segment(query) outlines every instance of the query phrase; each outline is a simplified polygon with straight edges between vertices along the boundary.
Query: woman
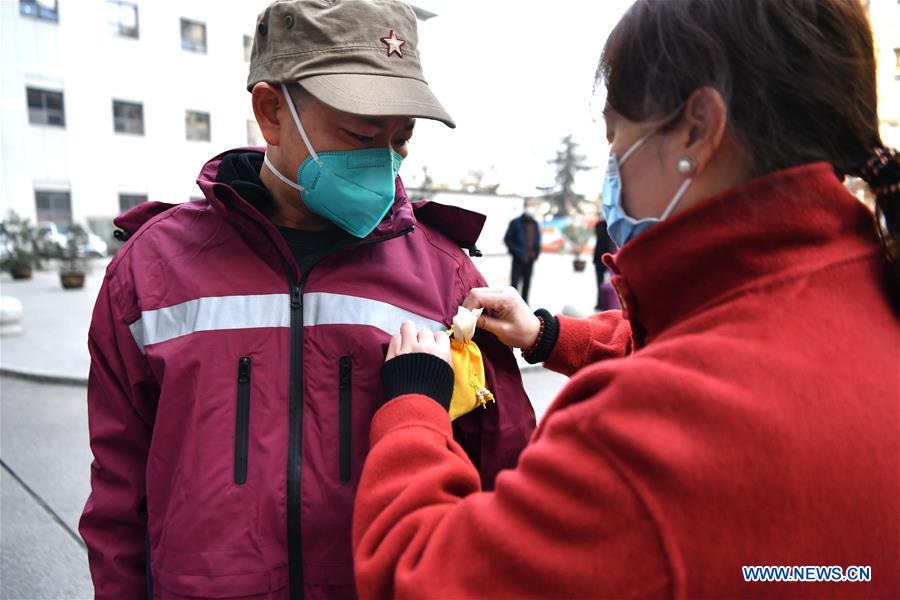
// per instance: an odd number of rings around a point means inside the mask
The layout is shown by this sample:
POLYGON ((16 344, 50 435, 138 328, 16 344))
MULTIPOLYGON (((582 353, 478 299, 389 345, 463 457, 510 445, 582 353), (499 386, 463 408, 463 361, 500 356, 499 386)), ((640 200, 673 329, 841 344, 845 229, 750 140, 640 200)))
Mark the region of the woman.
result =
POLYGON ((900 321, 890 299, 897 291, 900 159, 879 140, 871 32, 861 3, 845 0, 735 0, 730 2, 637 0, 607 40, 598 75, 608 88, 606 119, 611 152, 603 208, 611 235, 622 249, 607 259, 623 307, 582 321, 530 311, 511 290, 473 289, 464 304, 490 310, 479 325, 547 367, 571 376, 513 470, 500 473, 494 493, 480 492, 476 469, 454 442, 445 410, 452 385, 446 337, 406 325, 390 344, 383 375, 390 400, 376 415, 355 509, 354 544, 358 589, 368 597, 569 597, 900 596, 900 321), (742 566, 833 566, 839 569, 791 571, 791 577, 871 579, 838 583, 760 583, 742 566), (862 176, 877 194, 877 215, 889 260, 885 260, 869 211, 845 190, 840 179, 847 174, 862 176))

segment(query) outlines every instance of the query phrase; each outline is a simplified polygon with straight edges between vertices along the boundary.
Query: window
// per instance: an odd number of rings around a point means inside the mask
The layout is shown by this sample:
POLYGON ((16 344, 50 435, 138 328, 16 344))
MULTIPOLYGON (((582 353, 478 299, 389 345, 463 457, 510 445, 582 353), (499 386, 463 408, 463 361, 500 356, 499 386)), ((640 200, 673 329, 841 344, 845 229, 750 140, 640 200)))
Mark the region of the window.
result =
POLYGON ((20 14, 27 16, 49 21, 58 22, 58 4, 57 0, 19 0, 20 14))
POLYGON ((207 53, 206 26, 204 23, 181 18, 181 44, 183 49, 196 52, 207 53))
POLYGON ((107 10, 107 21, 111 31, 115 34, 125 37, 138 38, 139 34, 138 8, 136 4, 120 0, 107 0, 106 8, 107 10))
POLYGON ((193 111, 188 110, 186 113, 186 138, 190 141, 210 141, 211 137, 210 133, 210 117, 209 113, 193 111))
POLYGON ((120 214, 125 212, 147 201, 147 195, 141 194, 125 194, 119 193, 119 206, 120 214))
POLYGON ((144 135, 143 106, 141 103, 137 103, 115 100, 113 100, 114 131, 118 133, 123 133, 140 135, 144 135))
POLYGON ((245 62, 250 62, 252 54, 252 48, 253 38, 248 35, 244 35, 243 38, 244 58, 245 62))
POLYGON ((62 92, 26 87, 29 119, 30 124, 43 125, 49 125, 63 127, 65 126, 65 118, 63 98, 62 92))
POLYGON ((37 221, 42 222, 46 221, 53 222, 59 225, 68 225, 72 223, 71 201, 69 191, 47 191, 35 190, 37 221))
POLYGON ((249 146, 266 146, 267 143, 264 138, 257 122, 252 119, 247 119, 247 142, 249 146))

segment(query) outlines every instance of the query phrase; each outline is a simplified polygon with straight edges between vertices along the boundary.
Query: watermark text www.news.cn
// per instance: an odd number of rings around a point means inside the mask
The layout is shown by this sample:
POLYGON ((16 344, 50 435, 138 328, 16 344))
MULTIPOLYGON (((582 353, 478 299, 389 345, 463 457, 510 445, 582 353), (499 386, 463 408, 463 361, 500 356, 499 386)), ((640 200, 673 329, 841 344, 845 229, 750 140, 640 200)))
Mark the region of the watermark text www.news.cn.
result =
POLYGON ((746 582, 870 582, 872 577, 871 566, 849 566, 845 568, 838 566, 809 565, 805 566, 789 566, 767 565, 765 566, 742 566, 742 574, 746 582))

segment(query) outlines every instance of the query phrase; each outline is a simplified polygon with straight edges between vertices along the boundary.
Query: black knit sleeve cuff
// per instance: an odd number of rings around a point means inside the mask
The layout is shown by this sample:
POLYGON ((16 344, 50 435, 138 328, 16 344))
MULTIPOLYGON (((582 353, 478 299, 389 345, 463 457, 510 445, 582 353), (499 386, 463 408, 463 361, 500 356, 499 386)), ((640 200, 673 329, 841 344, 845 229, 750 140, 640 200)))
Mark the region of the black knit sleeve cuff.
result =
POLYGON ((400 354, 385 363, 382 368, 382 383, 387 401, 401 395, 415 393, 425 395, 437 401, 445 410, 449 410, 454 387, 454 374, 452 368, 443 360, 434 355, 423 353, 400 354))
POLYGON ((552 352, 558 339, 559 333, 559 321, 545 309, 537 309, 534 314, 543 321, 543 333, 535 348, 529 354, 522 354, 527 363, 534 364, 544 362, 552 352))

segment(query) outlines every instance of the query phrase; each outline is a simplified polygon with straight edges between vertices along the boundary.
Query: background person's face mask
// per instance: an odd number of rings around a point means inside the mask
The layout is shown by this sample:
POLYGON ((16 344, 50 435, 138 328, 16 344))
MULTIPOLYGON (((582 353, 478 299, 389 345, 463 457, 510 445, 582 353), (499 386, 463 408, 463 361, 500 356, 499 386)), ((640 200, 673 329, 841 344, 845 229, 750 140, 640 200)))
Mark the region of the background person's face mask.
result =
POLYGON ((623 154, 620 161, 612 151, 609 157, 602 193, 602 207, 609 234, 615 243, 620 247, 635 237, 668 217, 686 192, 692 181, 692 177, 687 177, 677 191, 660 217, 650 217, 642 219, 636 219, 627 214, 622 204, 622 182, 620 170, 625 161, 654 133, 650 133, 642 137, 632 144, 623 154))
POLYGON ((310 143, 286 87, 283 83, 281 87, 295 123, 310 155, 298 168, 295 183, 282 174, 264 157, 265 165, 282 181, 301 192, 301 198, 310 211, 329 220, 356 237, 364 238, 376 228, 393 204, 395 192, 395 179, 404 158, 390 148, 373 148, 348 151, 316 153, 310 143))

